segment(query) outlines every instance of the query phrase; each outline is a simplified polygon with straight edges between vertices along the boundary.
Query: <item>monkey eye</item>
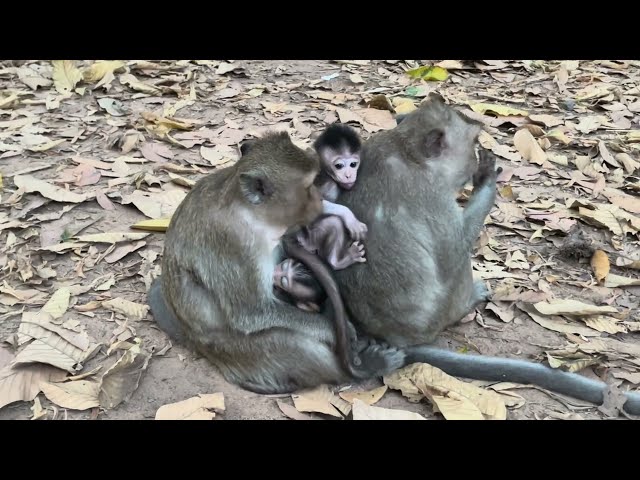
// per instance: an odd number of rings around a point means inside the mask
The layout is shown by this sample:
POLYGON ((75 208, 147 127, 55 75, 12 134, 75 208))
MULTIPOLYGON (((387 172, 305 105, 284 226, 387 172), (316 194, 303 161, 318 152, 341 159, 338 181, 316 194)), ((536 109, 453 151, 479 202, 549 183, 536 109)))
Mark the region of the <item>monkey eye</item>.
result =
POLYGON ((337 170, 341 170, 344 166, 343 164, 336 164, 335 167, 337 170))
POLYGON ((352 162, 350 165, 351 168, 356 168, 358 164, 357 162, 352 162))
POLYGON ((287 278, 283 276, 281 279, 281 283, 283 288, 287 289, 289 286, 289 282, 287 278))

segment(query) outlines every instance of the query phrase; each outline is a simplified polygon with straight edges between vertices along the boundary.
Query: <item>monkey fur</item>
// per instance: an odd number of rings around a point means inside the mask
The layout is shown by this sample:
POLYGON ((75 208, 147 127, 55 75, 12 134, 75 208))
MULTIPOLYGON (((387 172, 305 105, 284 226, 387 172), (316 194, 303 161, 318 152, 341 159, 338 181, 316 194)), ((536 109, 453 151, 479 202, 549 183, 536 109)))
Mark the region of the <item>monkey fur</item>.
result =
MULTIPOLYGON (((257 140, 244 153, 237 163, 201 179, 191 190, 176 210, 166 233, 161 276, 153 281, 147 297, 152 313, 159 326, 173 338, 193 346, 211 361, 228 381, 254 392, 267 394, 292 392, 324 383, 336 384, 385 374, 401 366, 405 357, 403 351, 355 337, 355 329, 345 318, 347 343, 356 358, 351 365, 336 352, 338 343, 346 343, 335 336, 338 329, 330 316, 304 311, 278 299, 273 292, 273 273, 277 264, 283 259, 280 242, 284 234, 312 222, 322 211, 322 198, 313 183, 319 170, 318 159, 292 144, 287 134, 273 134, 257 140)), ((332 274, 323 263, 314 257, 329 279, 332 274)), ((318 270, 309 267, 320 282, 318 270)), ((323 285, 328 295, 334 294, 323 285)))
MULTIPOLYGON (((487 290, 482 283, 472 281, 471 250, 495 201, 497 174, 494 155, 482 149, 477 162, 473 147, 481 127, 448 105, 437 95, 432 95, 418 109, 402 117, 396 128, 375 134, 366 141, 361 152, 362 164, 358 177, 358 188, 341 194, 340 201, 368 226, 367 243, 367 263, 334 273, 347 308, 358 331, 402 348, 407 355, 406 363, 427 362, 454 376, 491 381, 509 381, 540 386, 556 392, 599 404, 603 403, 606 384, 585 377, 526 361, 457 353, 428 345, 447 327, 456 323, 487 298, 487 290), (474 190, 465 208, 460 207, 456 200, 460 186, 473 178, 474 190)), ((624 408, 630 414, 640 414, 640 394, 627 392, 624 408)))

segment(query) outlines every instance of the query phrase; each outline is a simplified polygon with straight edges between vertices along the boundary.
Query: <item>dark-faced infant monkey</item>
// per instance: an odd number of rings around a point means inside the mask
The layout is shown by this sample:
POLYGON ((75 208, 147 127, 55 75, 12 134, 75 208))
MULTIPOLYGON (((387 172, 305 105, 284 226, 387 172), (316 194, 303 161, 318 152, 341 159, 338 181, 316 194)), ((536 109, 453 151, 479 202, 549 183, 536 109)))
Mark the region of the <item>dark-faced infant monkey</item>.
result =
MULTIPOLYGON (((494 155, 481 149, 478 163, 474 150, 480 127, 461 113, 446 105, 440 96, 433 95, 415 111, 405 116, 396 128, 375 134, 364 144, 361 154, 362 160, 357 189, 343 193, 339 199, 367 224, 367 263, 357 267, 333 272, 347 308, 360 331, 404 349, 408 362, 425 362, 440 368, 451 375, 482 380, 529 383, 583 400, 602 404, 606 385, 577 374, 565 372, 527 361, 462 354, 429 346, 439 333, 460 320, 486 299, 487 291, 482 282, 472 280, 471 251, 495 200, 497 174, 494 155), (459 188, 473 178, 473 192, 464 209, 457 204, 459 188)), ((640 415, 640 394, 627 392, 626 412, 640 415)))
POLYGON ((275 294, 284 300, 289 302, 304 310, 315 312, 320 312, 320 306, 327 296, 326 293, 311 271, 301 262, 291 258, 287 258, 276 266, 274 272, 274 286, 275 294))
MULTIPOLYGON (((276 264, 281 261, 280 242, 285 232, 310 223, 323 211, 322 199, 314 182, 319 170, 318 158, 295 146, 286 134, 274 134, 255 141, 235 164, 203 178, 191 190, 176 210, 166 233, 161 276, 155 279, 148 294, 152 313, 160 327, 174 338, 192 344, 218 368, 227 380, 251 391, 265 394, 290 392, 326 383, 338 383, 385 374, 403 364, 404 352, 361 339, 356 342, 353 326, 343 318, 345 326, 340 327, 336 311, 336 325, 330 316, 304 311, 275 297, 273 291, 273 274, 276 264), (355 361, 350 355, 359 358, 360 367, 354 367, 355 361), (349 352, 352 345, 358 349, 349 352)), ((341 301, 334 286, 322 284, 333 305, 340 307, 341 301)), ((332 278, 329 269, 320 262, 327 277, 332 278)), ((319 282, 324 277, 310 267, 319 282)))

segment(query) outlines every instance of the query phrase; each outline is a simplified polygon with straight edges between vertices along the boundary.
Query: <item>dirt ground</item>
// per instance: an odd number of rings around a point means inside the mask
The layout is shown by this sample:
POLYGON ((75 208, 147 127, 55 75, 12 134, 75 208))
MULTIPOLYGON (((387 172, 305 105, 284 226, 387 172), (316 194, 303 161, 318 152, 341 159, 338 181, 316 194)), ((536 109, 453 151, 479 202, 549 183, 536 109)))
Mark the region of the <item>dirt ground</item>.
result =
MULTIPOLYGON (((238 157, 238 143, 270 129, 287 129, 297 143, 308 145, 327 122, 348 121, 366 137, 396 124, 386 105, 400 113, 414 107, 432 90, 485 123, 484 147, 494 150, 503 169, 496 205, 474 255, 474 267, 487 281, 495 297, 492 309, 480 308, 476 317, 445 332, 437 343, 447 348, 546 362, 550 359, 593 378, 605 379, 624 391, 640 384, 639 250, 640 210, 638 167, 639 62, 444 62, 448 74, 446 80, 413 78, 404 71, 438 61, 375 61, 367 62, 277 61, 127 62, 100 78, 87 74, 90 61, 54 66, 50 61, 0 62, 0 171, 3 180, 0 240, 3 285, 0 289, 0 357, 0 399, 10 398, 21 384, 30 398, 0 407, 0 419, 31 419, 39 383, 24 376, 7 381, 11 361, 37 336, 15 336, 26 312, 38 312, 60 288, 71 289, 70 302, 52 322, 59 329, 103 345, 92 358, 66 370, 71 377, 103 367, 85 379, 95 381, 137 340, 149 357, 147 368, 135 368, 127 379, 139 378, 139 386, 130 388, 130 397, 111 409, 88 400, 37 393, 43 419, 153 419, 161 406, 202 394, 224 392, 225 408, 215 419, 287 419, 277 402, 292 404, 291 398, 256 395, 226 383, 205 360, 169 342, 146 311, 139 315, 100 304, 116 298, 145 305, 148 284, 159 271, 164 233, 121 241, 83 241, 79 236, 111 232, 145 233, 130 227, 140 221, 169 216, 192 182, 238 157), (615 313, 584 314, 565 309, 556 315, 528 314, 525 308, 556 299, 573 299, 590 305, 615 307, 615 313), (563 247, 568 233, 578 228, 591 244, 572 250, 563 247), (592 267, 594 250, 602 250, 607 261, 592 267), (67 197, 70 192, 89 197, 81 200, 67 197), (74 68, 79 68, 85 79, 74 78, 74 68), (72 243, 58 252, 54 251, 61 242, 72 243), (59 93, 66 81, 70 94, 59 93), (83 405, 81 411, 70 406, 75 401, 83 405)), ((600 419, 616 413, 534 388, 514 388, 514 402, 508 410, 507 419, 585 418, 600 419)), ((429 419, 442 419, 429 402, 412 403, 391 388, 375 406, 416 412, 429 419)), ((45 363, 61 364, 38 357, 25 363, 34 371, 45 363)), ((380 387, 382 381, 372 381, 362 387, 380 387)), ((336 419, 326 415, 309 413, 313 418, 336 419)))

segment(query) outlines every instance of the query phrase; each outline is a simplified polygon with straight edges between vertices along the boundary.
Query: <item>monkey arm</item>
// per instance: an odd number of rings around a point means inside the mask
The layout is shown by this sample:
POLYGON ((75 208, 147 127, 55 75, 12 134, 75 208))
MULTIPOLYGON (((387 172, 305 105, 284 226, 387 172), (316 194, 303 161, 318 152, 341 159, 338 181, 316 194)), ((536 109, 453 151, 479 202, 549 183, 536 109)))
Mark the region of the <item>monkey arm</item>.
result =
POLYGON ((362 240, 366 234, 367 230, 367 226, 358 220, 351 210, 346 206, 333 203, 327 200, 323 200, 323 214, 328 215, 335 215, 341 219, 345 227, 349 232, 351 236, 355 240, 362 240))

